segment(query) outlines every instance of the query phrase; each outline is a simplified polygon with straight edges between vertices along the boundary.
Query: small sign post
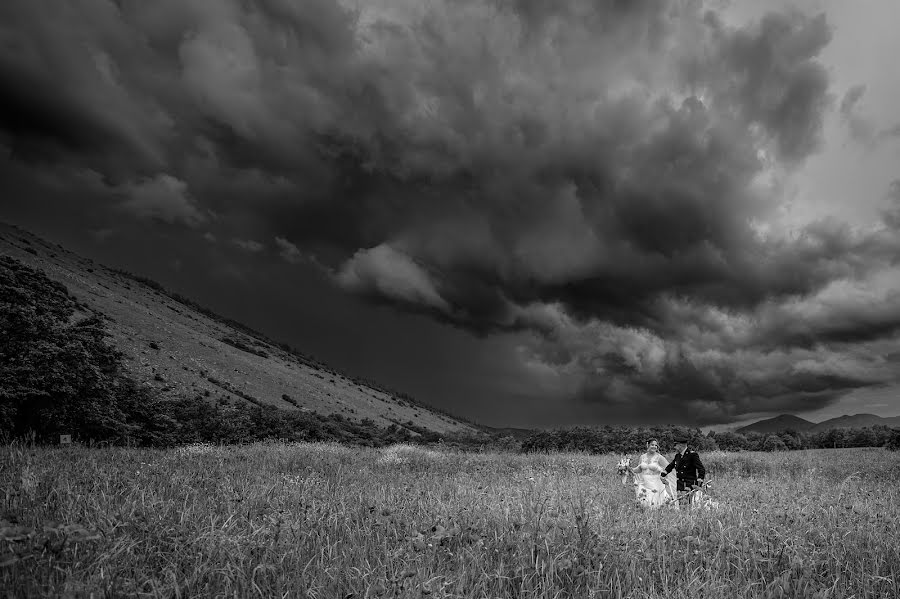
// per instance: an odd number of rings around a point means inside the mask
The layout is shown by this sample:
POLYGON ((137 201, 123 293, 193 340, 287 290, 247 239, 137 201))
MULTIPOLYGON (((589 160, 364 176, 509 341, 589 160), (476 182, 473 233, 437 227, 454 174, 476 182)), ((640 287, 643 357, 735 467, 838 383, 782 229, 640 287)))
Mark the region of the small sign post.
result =
POLYGON ((60 445, 71 445, 72 442, 70 434, 61 434, 60 437, 60 445))

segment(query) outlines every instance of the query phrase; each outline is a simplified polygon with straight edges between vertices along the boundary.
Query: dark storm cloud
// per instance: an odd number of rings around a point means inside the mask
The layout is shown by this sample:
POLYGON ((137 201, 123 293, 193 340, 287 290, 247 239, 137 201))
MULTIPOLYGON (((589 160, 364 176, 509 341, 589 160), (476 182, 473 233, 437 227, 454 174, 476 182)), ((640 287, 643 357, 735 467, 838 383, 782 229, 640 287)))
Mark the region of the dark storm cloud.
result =
POLYGON ((3 52, 0 61, 0 125, 8 137, 7 143, 16 158, 46 162, 62 161, 95 169, 119 183, 123 175, 139 173, 150 174, 163 166, 164 157, 160 143, 161 124, 151 110, 153 99, 135 96, 118 76, 143 56, 122 25, 114 5, 107 2, 86 2, 84 6, 58 5, 46 2, 7 2, 0 9, 3 52))
MULTIPOLYGON (((54 162, 96 174, 115 208, 158 223, 219 227, 221 239, 265 239, 285 262, 316 264, 346 290, 485 334, 502 330, 535 331, 523 361, 554 395, 598 402, 614 414, 642 407, 670 415, 687 400, 707 422, 731 418, 762 406, 787 408, 827 402, 840 390, 880 383, 892 375, 873 358, 894 329, 892 269, 899 254, 889 211, 882 232, 855 232, 822 222, 792 237, 767 232, 778 207, 782 178, 820 147, 824 114, 833 104, 826 71, 816 58, 831 38, 825 16, 773 14, 739 27, 728 26, 696 1, 468 1, 424 4, 410 0, 374 0, 353 8, 329 1, 85 1, 75 8, 15 0, 0 7, 0 38, 7 50, 0 64, 1 142, 16 160, 30 164, 54 162)), ((839 108, 849 119, 862 95, 862 88, 847 93, 839 108)))
POLYGON ((703 62, 695 69, 701 81, 707 71, 719 64, 723 70, 716 83, 724 87, 724 94, 732 106, 741 110, 749 121, 761 124, 774 139, 780 156, 788 160, 802 160, 820 145, 823 113, 830 103, 827 71, 815 59, 832 36, 824 14, 812 18, 796 14, 767 14, 756 27, 734 31, 725 30, 711 15, 707 20, 715 31, 717 42, 711 64, 703 62))
POLYGON ((14 137, 23 145, 14 149, 18 153, 28 154, 37 153, 44 145, 46 153, 52 153, 53 146, 74 152, 115 151, 128 146, 126 139, 114 126, 89 106, 66 94, 60 96, 52 81, 32 72, 4 56, 0 58, 0 86, 4 91, 0 101, 0 124, 8 134, 14 137))

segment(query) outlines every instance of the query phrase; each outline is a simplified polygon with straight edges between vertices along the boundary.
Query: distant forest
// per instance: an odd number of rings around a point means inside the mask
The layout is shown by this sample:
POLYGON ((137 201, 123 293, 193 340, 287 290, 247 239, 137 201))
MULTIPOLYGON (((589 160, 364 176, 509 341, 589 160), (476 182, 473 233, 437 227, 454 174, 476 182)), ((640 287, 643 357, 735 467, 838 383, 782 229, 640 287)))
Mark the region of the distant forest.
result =
POLYGON ((594 453, 633 453, 642 451, 649 439, 657 439, 662 451, 671 453, 676 437, 685 436, 691 439, 691 446, 701 451, 719 450, 730 451, 776 451, 823 448, 884 447, 891 449, 900 449, 900 429, 883 426, 854 429, 834 429, 812 433, 792 431, 787 431, 775 434, 720 432, 711 431, 704 435, 700 430, 669 426, 637 429, 625 427, 613 427, 579 428, 535 433, 523 441, 521 449, 527 452, 572 451, 584 451, 594 453))
MULTIPOLYGON (((273 406, 220 404, 202 396, 165 396, 129 376, 124 367, 124 355, 107 341, 106 318, 86 305, 79 303, 62 284, 8 256, 0 256, 0 440, 29 439, 41 443, 57 443, 60 434, 71 434, 76 442, 160 447, 192 443, 241 443, 272 439, 291 441, 328 441, 367 446, 383 446, 398 443, 438 444, 459 449, 496 449, 531 452, 548 451, 578 451, 598 453, 639 451, 650 437, 658 439, 664 448, 671 448, 676 435, 690 435, 698 449, 755 450, 768 451, 822 447, 900 446, 900 429, 876 428, 856 430, 834 430, 811 434, 790 432, 774 435, 723 433, 703 435, 699 430, 674 427, 649 428, 605 427, 526 432, 514 436, 488 428, 476 433, 441 435, 413 424, 379 426, 370 419, 354 420, 338 414, 327 415, 282 409, 273 406)), ((184 297, 177 299, 207 313, 184 297)))

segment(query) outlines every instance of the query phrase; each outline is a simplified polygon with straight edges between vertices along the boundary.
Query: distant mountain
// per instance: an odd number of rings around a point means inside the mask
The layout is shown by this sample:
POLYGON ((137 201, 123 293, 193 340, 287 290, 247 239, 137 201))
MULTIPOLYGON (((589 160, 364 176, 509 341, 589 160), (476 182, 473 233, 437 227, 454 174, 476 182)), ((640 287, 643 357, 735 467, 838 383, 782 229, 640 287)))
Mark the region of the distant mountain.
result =
POLYGON ((830 419, 816 424, 808 430, 812 432, 834 429, 853 428, 860 428, 876 426, 890 426, 895 427, 900 426, 900 416, 886 418, 871 414, 858 414, 854 415, 846 415, 830 419))
POLYGON ((735 432, 742 433, 756 432, 764 434, 781 432, 789 430, 811 432, 817 432, 834 429, 862 428, 876 426, 900 427, 900 416, 892 417, 882 417, 871 414, 846 415, 815 423, 793 415, 784 414, 772 418, 759 421, 735 430, 735 432))
POLYGON ((766 434, 769 433, 777 433, 789 430, 801 431, 805 431, 813 428, 817 424, 793 415, 783 414, 778 416, 753 423, 737 429, 735 432, 742 433, 754 432, 766 434))

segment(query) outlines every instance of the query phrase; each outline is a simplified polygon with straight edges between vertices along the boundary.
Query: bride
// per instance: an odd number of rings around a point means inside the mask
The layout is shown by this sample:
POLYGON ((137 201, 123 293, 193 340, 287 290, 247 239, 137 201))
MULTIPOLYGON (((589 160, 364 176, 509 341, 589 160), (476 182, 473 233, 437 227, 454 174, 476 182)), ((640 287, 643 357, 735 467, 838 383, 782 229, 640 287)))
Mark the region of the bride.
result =
POLYGON ((658 507, 666 504, 677 497, 674 480, 661 479, 660 475, 670 463, 659 451, 658 440, 652 439, 647 444, 647 451, 640 456, 640 463, 635 467, 631 469, 634 474, 635 491, 638 502, 644 507, 658 507))

